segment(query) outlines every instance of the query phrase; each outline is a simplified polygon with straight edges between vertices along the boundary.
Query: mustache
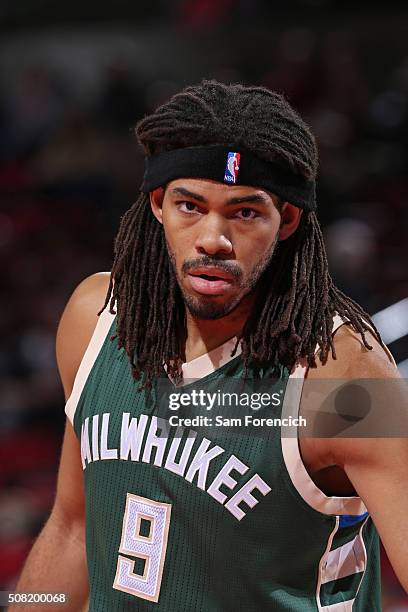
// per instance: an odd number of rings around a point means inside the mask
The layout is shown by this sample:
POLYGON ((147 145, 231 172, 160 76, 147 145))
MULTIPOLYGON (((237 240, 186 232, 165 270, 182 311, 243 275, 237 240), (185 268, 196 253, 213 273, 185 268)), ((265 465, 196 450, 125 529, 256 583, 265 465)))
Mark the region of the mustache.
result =
POLYGON ((206 255, 198 258, 189 260, 185 260, 181 266, 181 270, 183 273, 187 273, 191 270, 199 267, 206 266, 210 266, 216 268, 225 272, 230 275, 234 278, 238 280, 242 277, 243 273, 238 264, 218 259, 212 258, 206 255))

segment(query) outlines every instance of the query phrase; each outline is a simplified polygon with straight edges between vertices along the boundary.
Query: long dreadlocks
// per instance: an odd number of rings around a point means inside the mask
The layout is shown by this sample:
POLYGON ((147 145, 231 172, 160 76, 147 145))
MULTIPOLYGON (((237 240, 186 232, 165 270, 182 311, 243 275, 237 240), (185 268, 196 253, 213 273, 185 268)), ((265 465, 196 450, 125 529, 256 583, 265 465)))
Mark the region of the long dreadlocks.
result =
MULTIPOLYGON (((360 333, 365 347, 371 349, 365 337, 369 321, 381 345, 383 341, 368 314, 355 302, 335 287, 330 276, 322 233, 315 213, 303 211, 299 226, 292 236, 278 244, 270 264, 259 281, 262 285, 258 300, 240 335, 244 366, 269 364, 273 367, 284 365, 291 368, 299 358, 305 357, 309 366, 316 366, 314 351, 317 343, 320 348, 319 357, 324 364, 330 350, 336 359, 331 332, 334 312, 348 319, 356 331, 360 333)), ((200 85, 187 87, 137 124, 136 134, 147 155, 179 148, 213 144, 224 144, 236 150, 241 147, 252 152, 262 159, 278 163, 307 178, 315 179, 317 171, 317 151, 314 138, 307 126, 282 96, 260 87, 245 87, 239 84, 226 85, 213 81, 203 81, 200 85)), ((112 314, 116 306, 118 346, 125 348, 130 360, 134 378, 144 377, 143 387, 150 387, 153 379, 163 375, 163 363, 173 378, 180 380, 186 335, 184 302, 167 251, 163 228, 151 212, 147 195, 141 194, 138 200, 123 216, 115 242, 115 254, 110 283, 103 310, 109 304, 112 314)))

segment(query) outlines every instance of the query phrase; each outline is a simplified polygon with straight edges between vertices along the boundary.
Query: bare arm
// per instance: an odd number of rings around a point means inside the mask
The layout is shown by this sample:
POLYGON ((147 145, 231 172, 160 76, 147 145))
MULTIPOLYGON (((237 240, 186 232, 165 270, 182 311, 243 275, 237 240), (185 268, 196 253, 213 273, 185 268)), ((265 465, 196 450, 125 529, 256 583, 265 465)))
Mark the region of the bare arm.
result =
MULTIPOLYGON (((86 602, 88 589, 87 580, 87 570, 84 540, 82 478, 77 439, 70 423, 67 423, 62 450, 56 499, 50 516, 34 545, 29 555, 16 589, 20 593, 35 593, 39 592, 65 594, 68 604, 55 606, 48 604, 35 606, 35 610, 70 610, 78 612, 86 602)), ((9 612, 17 612, 33 608, 33 604, 24 606, 12 606, 9 612)))
MULTIPOLYGON (((408 403, 406 382, 402 381, 396 369, 392 368, 382 355, 374 351, 367 355, 364 366, 351 358, 350 366, 353 377, 360 374, 360 378, 369 377, 384 387, 384 399, 373 398, 377 405, 376 414, 379 425, 377 436, 362 438, 344 438, 333 441, 332 450, 334 460, 341 465, 358 494, 363 500, 373 519, 393 568, 403 588, 408 592, 408 551, 407 546, 408 532, 408 403), (387 432, 390 423, 392 424, 390 437, 382 437, 382 431, 387 432)), ((375 391, 381 392, 381 387, 374 387, 375 391)))
MULTIPOLYGON (((15 591, 27 593, 32 592, 66 593, 68 602, 65 606, 47 604, 43 607, 36 604, 35 609, 51 612, 52 609, 76 612, 84 608, 88 594, 88 578, 85 547, 84 514, 83 473, 80 456, 80 445, 71 424, 67 419, 59 469, 56 498, 49 518, 33 547, 29 555, 15 591)), ((103 304, 109 280, 109 273, 100 273, 85 279, 77 288, 71 297, 64 311, 58 328, 56 344, 57 361, 66 400, 70 396, 77 371, 98 319, 97 314, 103 304)), ((21 612, 34 606, 12 606, 8 612, 21 612)))
MULTIPOLYGON (((305 447, 305 456, 312 457, 315 466, 322 468, 329 466, 339 466, 347 478, 352 488, 361 497, 375 524, 394 570, 404 589, 408 592, 408 550, 406 544, 408 537, 408 407, 407 386, 384 351, 371 335, 367 334, 369 343, 374 347, 372 351, 367 351, 351 329, 344 325, 339 331, 336 346, 337 359, 311 373, 311 378, 331 380, 334 388, 337 378, 342 385, 349 380, 353 388, 364 388, 370 392, 371 403, 369 416, 375 427, 370 426, 367 433, 360 437, 347 437, 347 430, 341 430, 331 438, 316 438, 309 440, 305 447), (361 383, 356 386, 357 378, 361 383)), ((353 390, 349 394, 351 410, 353 406, 353 390)))

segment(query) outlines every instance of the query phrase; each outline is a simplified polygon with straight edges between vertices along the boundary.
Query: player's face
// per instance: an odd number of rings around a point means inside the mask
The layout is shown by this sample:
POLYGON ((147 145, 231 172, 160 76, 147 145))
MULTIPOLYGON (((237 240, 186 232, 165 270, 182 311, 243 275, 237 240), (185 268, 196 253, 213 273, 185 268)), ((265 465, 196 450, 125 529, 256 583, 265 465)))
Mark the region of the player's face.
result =
POLYGON ((240 304, 244 297, 253 291, 262 273, 270 262, 278 240, 281 218, 276 197, 261 189, 244 186, 231 186, 205 179, 178 179, 169 183, 159 204, 157 195, 152 197, 153 212, 163 224, 169 253, 185 303, 193 316, 202 319, 217 319, 225 316, 240 304))

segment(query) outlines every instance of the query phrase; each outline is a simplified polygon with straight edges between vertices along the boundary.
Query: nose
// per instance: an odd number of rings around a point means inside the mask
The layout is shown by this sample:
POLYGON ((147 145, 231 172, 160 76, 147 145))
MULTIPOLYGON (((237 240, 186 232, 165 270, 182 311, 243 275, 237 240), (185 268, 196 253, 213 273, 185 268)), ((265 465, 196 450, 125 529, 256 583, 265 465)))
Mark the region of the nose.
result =
POLYGON ((228 255, 232 253, 233 247, 229 234, 226 220, 221 218, 220 215, 208 213, 208 214, 204 216, 199 225, 199 232, 196 239, 195 246, 196 250, 201 254, 214 255, 222 253, 228 255))

